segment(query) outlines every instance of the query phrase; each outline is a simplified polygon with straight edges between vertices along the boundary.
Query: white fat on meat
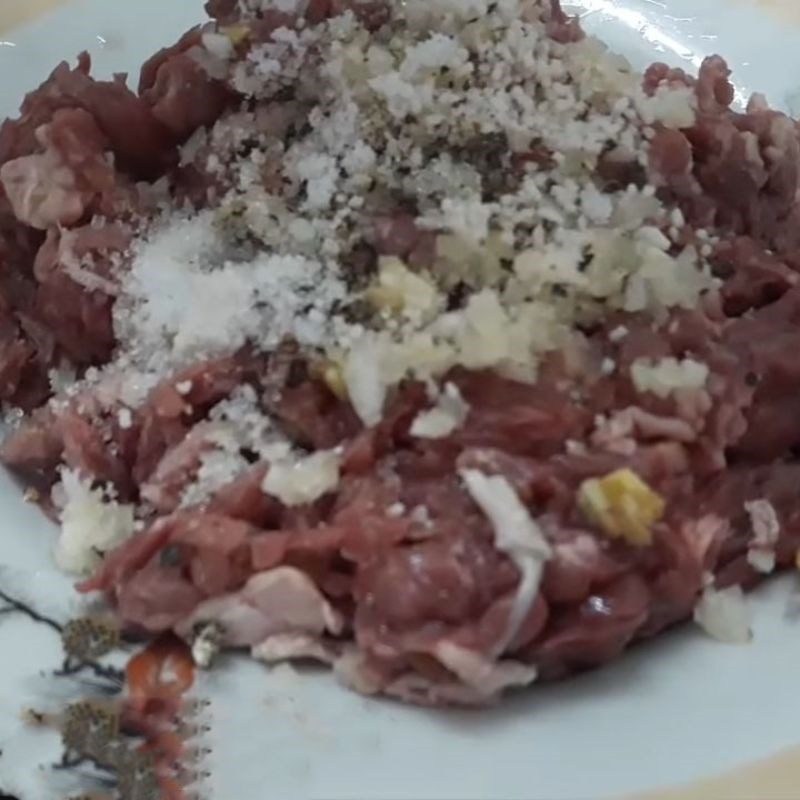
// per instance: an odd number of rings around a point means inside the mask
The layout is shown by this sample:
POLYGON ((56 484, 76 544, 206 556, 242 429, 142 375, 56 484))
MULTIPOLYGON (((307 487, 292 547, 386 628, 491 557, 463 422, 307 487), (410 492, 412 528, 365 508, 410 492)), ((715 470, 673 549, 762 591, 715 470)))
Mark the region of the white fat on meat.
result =
POLYGON ((506 478, 499 476, 489 476, 477 470, 463 469, 460 474, 472 498, 490 521, 494 529, 496 548, 510 557, 520 571, 520 580, 505 632, 495 648, 495 655, 500 656, 515 638, 536 600, 543 573, 545 563, 552 557, 553 551, 540 526, 531 516, 506 478))
POLYGON ((200 604, 188 619, 178 626, 177 632, 188 639, 195 630, 211 623, 217 624, 221 630, 220 645, 224 647, 253 647, 263 643, 276 634, 304 634, 319 636, 326 632, 336 635, 342 632, 343 618, 328 602, 310 578, 302 572, 291 567, 280 567, 252 576, 240 591, 207 600, 200 604))
POLYGON ((528 687, 537 678, 535 667, 510 660, 496 662, 479 654, 448 641, 442 641, 435 647, 435 654, 440 662, 456 675, 459 680, 446 682, 435 681, 417 673, 407 673, 392 680, 380 689, 384 693, 407 702, 430 706, 445 705, 482 706, 495 702, 507 689, 528 687))
POLYGON ((410 429, 411 436, 434 439, 447 437, 460 427, 465 421, 469 413, 470 408, 462 396, 457 386, 452 383, 447 383, 442 391, 438 393, 436 405, 429 409, 420 413, 414 420, 410 429))
POLYGON ((435 682, 417 673, 407 673, 392 681, 381 690, 385 695, 399 699, 403 702, 426 706, 442 706, 446 705, 465 706, 481 706, 487 704, 487 698, 470 687, 456 682, 444 683, 435 682))
POLYGON ((324 641, 320 637, 305 633, 282 633, 272 635, 251 649, 251 655, 256 659, 269 664, 297 660, 312 660, 327 664, 333 664, 336 658, 336 649, 324 641))
POLYGON ((443 640, 433 649, 437 660, 453 673, 465 684, 487 699, 498 695, 508 688, 527 686, 536 679, 537 673, 535 667, 510 660, 497 662, 488 659, 478 652, 463 647, 447 640, 443 640))
POLYGON ((371 664, 365 654, 354 645, 346 645, 343 651, 333 664, 334 675, 342 685, 360 694, 367 695, 375 695, 383 691, 388 681, 381 671, 371 664))
POLYGON ((18 220, 40 230, 46 230, 53 226, 76 223, 85 212, 86 200, 84 194, 76 188, 74 172, 60 162, 57 156, 49 151, 43 154, 24 156, 7 162, 0 169, 0 181, 18 220))
POLYGON ((398 676, 391 668, 382 668, 379 662, 373 662, 354 646, 346 646, 333 663, 335 674, 340 683, 361 694, 370 695, 383 694, 416 704, 430 706, 450 705, 483 706, 493 702, 508 689, 523 688, 534 682, 537 676, 536 667, 511 660, 497 661, 448 640, 441 640, 429 653, 454 675, 452 680, 434 680, 414 671, 409 671, 398 676))
POLYGON ((781 526, 774 507, 770 502, 764 499, 759 499, 745 503, 745 509, 749 516, 753 535, 748 547, 747 560, 758 572, 768 574, 774 571, 776 564, 776 557, 775 548, 780 536, 781 526))

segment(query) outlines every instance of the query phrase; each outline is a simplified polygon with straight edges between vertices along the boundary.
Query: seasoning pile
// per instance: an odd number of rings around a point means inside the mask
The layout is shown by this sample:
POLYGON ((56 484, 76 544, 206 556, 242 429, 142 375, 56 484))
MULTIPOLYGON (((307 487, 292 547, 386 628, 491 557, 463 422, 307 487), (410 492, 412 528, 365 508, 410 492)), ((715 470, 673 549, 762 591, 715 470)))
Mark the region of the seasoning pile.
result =
POLYGON ((191 644, 196 663, 207 667, 221 647, 247 648, 266 663, 306 657, 330 663, 345 684, 425 704, 490 702, 506 689, 600 664, 632 643, 691 616, 718 639, 747 641, 751 634, 742 588, 793 562, 800 538, 794 456, 800 438, 791 398, 800 377, 797 272, 799 131, 757 95, 744 114, 731 109, 733 89, 723 60, 708 58, 696 79, 660 64, 639 75, 563 13, 556 0, 367 0, 210 0, 211 20, 144 64, 138 90, 90 78, 88 56, 61 66, 0 131, 1 395, 14 428, 1 449, 4 461, 42 494, 63 524, 55 555, 61 567, 84 577, 82 591, 103 591, 128 629, 155 634, 174 631, 191 644))

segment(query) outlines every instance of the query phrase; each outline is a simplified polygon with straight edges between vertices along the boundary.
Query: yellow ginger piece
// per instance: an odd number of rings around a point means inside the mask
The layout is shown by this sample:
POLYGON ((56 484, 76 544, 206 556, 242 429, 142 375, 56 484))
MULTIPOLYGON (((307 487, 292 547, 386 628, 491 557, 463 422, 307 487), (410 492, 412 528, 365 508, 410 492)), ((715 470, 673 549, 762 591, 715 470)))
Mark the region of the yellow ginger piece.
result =
POLYGON ((579 489, 578 498, 579 506, 588 520, 599 527, 611 538, 622 538, 630 544, 636 546, 646 546, 652 544, 652 526, 663 517, 665 506, 663 498, 655 492, 632 470, 624 468, 602 477, 584 481, 579 489))

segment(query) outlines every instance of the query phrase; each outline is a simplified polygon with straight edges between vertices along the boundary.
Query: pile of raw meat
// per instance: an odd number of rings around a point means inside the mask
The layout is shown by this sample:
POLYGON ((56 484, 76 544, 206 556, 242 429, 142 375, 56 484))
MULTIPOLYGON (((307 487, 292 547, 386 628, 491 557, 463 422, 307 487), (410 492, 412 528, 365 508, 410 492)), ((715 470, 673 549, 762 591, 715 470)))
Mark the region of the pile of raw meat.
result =
POLYGON ((88 55, 58 67, 0 130, 0 394, 9 423, 1 458, 64 526, 55 553, 61 567, 82 575, 81 591, 103 591, 127 628, 151 634, 174 630, 191 642, 197 662, 206 666, 221 648, 246 648, 267 662, 305 657, 330 663, 348 686, 413 702, 480 704, 539 678, 552 679, 614 659, 629 645, 690 617, 719 639, 746 642, 751 635, 743 589, 793 562, 800 543, 800 441, 799 134, 797 124, 756 96, 739 112, 723 59, 707 59, 696 78, 658 64, 641 76, 582 32, 554 0, 368 0, 209 0, 209 21, 145 63, 137 86, 91 78, 88 55))

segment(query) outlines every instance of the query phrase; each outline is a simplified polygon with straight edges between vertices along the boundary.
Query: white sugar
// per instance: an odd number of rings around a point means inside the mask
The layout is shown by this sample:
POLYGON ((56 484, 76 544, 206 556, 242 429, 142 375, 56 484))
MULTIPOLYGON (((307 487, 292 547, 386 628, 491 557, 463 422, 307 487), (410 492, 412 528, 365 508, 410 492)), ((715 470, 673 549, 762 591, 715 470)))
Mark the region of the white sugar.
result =
POLYGON ((346 290, 338 275, 318 262, 299 256, 262 254, 245 264, 225 260, 215 231, 211 214, 206 212, 189 219, 180 219, 155 230, 137 246, 133 263, 124 283, 127 303, 119 324, 128 340, 140 350, 169 353, 169 360, 177 364, 219 352, 231 352, 255 339, 266 349, 275 346, 288 335, 309 346, 319 346, 326 340, 329 316, 334 305, 345 296, 346 290))

